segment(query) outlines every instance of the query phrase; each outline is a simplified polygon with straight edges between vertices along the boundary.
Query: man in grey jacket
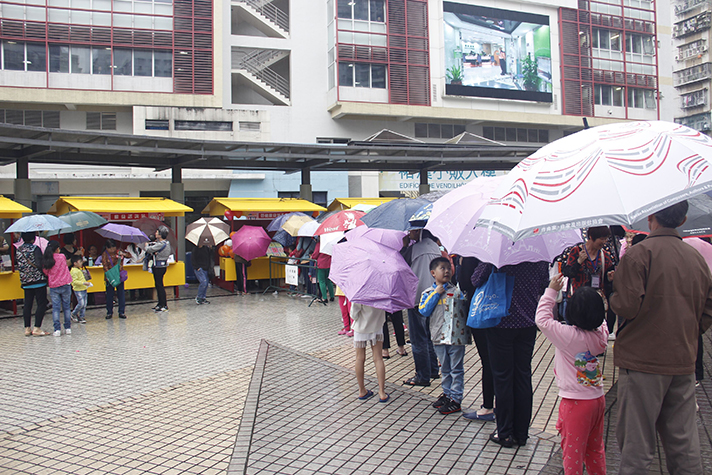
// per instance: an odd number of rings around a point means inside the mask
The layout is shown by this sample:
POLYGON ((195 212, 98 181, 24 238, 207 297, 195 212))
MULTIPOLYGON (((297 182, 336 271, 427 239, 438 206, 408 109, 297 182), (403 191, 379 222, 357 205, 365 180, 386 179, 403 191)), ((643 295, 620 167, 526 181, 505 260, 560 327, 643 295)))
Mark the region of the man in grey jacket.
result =
POLYGON ((645 474, 656 452, 656 428, 666 455, 667 468, 671 474, 703 474, 699 436, 696 420, 695 387, 694 373, 698 338, 712 323, 712 276, 709 268, 699 252, 685 243, 675 229, 685 223, 688 205, 686 200, 649 216, 650 236, 627 251, 615 272, 610 306, 623 323, 619 328, 614 349, 614 364, 619 367, 618 392, 619 411, 617 437, 621 453, 620 474, 645 474))

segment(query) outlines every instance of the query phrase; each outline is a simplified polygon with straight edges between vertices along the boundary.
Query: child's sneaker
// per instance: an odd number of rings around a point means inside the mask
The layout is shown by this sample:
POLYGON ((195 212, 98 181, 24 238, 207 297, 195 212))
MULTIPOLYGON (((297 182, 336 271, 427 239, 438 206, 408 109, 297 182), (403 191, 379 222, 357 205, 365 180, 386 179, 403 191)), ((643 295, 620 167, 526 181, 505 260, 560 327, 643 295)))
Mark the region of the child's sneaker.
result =
POLYGON ((68 329, 65 329, 65 334, 67 335, 71 335, 72 332, 70 328, 66 328, 68 329))
POLYGON ((79 322, 81 324, 86 324, 86 319, 84 317, 80 317, 79 322))
POLYGON ((444 415, 446 415, 461 411, 461 404, 453 400, 448 400, 448 402, 441 407, 439 408, 439 412, 444 415))
POLYGON ((56 338, 57 337, 61 336, 61 331, 59 330, 57 330, 53 332, 53 334, 56 338))
POLYGON ((351 330, 346 333, 347 338, 348 337, 352 337, 354 336, 354 332, 355 331, 351 330))
POLYGON ((438 409, 447 404, 450 400, 444 393, 432 404, 432 407, 438 409))

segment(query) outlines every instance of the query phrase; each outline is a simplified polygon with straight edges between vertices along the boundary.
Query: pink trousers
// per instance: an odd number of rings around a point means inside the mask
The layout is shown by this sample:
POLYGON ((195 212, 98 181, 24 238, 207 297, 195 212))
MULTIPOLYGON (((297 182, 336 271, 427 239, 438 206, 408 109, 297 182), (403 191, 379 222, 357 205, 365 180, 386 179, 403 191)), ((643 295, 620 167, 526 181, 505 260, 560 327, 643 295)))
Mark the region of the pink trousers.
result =
POLYGON ((351 329, 350 306, 348 299, 344 296, 338 296, 339 304, 342 316, 343 324, 345 329, 350 331, 351 329))
POLYGON ((606 475, 606 468, 604 438, 603 432, 604 426, 605 396, 599 398, 591 400, 561 399, 559 410, 559 416, 556 427, 561 436, 561 445, 563 453, 563 467, 566 475, 583 475, 584 464, 589 475, 606 475))

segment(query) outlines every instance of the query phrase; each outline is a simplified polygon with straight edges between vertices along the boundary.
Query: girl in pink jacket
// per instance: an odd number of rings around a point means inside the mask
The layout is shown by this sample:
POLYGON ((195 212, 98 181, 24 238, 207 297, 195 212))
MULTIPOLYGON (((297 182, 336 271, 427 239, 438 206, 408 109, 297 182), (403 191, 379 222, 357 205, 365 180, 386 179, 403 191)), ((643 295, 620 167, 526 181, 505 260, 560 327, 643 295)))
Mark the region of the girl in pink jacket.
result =
POLYGON ((561 436, 564 471, 566 475, 583 474, 584 464, 590 475, 606 475, 605 451, 603 433, 604 426, 605 398, 600 365, 597 356, 605 352, 609 332, 605 320, 604 303, 595 288, 584 286, 580 287, 569 300, 566 312, 566 318, 570 325, 555 320, 554 313, 557 293, 563 286, 563 276, 557 275, 552 280, 538 304, 535 321, 538 327, 555 347, 555 374, 561 398, 557 428, 561 436))

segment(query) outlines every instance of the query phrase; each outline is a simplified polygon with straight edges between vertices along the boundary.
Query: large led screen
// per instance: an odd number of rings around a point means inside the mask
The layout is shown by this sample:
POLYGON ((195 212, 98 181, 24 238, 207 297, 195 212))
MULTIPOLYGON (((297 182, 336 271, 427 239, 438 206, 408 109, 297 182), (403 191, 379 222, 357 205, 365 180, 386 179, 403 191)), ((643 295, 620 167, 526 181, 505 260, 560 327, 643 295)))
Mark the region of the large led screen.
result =
POLYGON ((552 73, 549 16, 448 2, 444 2, 444 34, 446 89, 446 95, 470 96, 552 102, 552 73))

